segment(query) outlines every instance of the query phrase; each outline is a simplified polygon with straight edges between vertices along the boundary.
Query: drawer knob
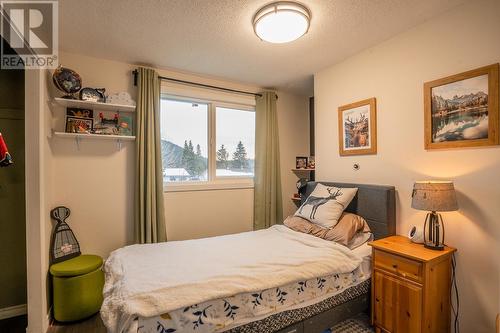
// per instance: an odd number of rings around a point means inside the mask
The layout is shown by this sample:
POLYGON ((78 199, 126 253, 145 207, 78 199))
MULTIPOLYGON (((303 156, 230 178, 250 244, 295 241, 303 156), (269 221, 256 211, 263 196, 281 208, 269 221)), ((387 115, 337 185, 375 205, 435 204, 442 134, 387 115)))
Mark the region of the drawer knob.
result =
POLYGON ((393 264, 392 267, 395 269, 397 269, 398 265, 397 264, 393 264))
POLYGON ((375 302, 379 302, 379 299, 378 298, 374 299, 377 301, 375 302))

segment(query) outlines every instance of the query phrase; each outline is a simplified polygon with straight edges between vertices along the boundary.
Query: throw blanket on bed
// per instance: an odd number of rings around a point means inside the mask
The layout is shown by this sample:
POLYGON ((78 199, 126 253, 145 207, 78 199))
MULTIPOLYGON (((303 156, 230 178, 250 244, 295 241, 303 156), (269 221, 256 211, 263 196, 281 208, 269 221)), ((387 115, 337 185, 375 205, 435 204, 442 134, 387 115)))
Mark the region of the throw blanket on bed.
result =
POLYGON ((337 273, 351 272, 359 266, 362 260, 344 246, 309 235, 293 231, 282 225, 275 225, 268 229, 225 236, 193 240, 128 246, 112 252, 105 265, 106 281, 104 289, 104 300, 101 310, 102 319, 110 332, 122 332, 128 327, 135 316, 150 317, 202 302, 238 294, 271 288, 306 279, 337 273))

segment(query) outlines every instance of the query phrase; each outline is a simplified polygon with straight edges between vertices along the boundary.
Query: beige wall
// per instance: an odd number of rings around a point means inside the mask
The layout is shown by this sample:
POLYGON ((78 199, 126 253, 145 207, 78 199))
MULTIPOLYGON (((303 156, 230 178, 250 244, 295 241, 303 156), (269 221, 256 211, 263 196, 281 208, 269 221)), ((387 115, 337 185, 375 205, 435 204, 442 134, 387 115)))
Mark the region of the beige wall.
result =
POLYGON ((397 233, 406 234, 411 225, 422 225, 426 213, 414 210, 410 207, 412 185, 415 180, 430 179, 452 179, 458 192, 459 212, 444 213, 447 243, 458 248, 458 283, 460 291, 461 317, 462 332, 492 332, 494 328, 494 318, 500 307, 499 259, 500 225, 500 147, 425 151, 423 145, 423 83, 432 80, 500 61, 500 1, 475 1, 448 12, 379 45, 364 51, 315 75, 317 176, 319 180, 328 180, 395 185, 397 189, 397 233), (338 148, 337 106, 371 97, 377 97, 378 121, 378 154, 373 156, 339 157, 338 148), (356 161, 362 168, 355 172, 352 166, 356 161))
POLYGON ((309 156, 309 99, 301 96, 296 96, 283 92, 278 92, 279 97, 277 103, 280 146, 280 155, 282 188, 283 198, 283 216, 285 217, 294 213, 297 208, 296 204, 291 199, 293 193, 297 192, 296 183, 298 176, 290 170, 295 167, 295 160, 296 156, 309 156))
POLYGON ((25 105, 26 115, 25 119, 26 165, 26 235, 27 257, 27 281, 28 325, 27 332, 32 333, 46 332, 49 320, 47 313, 48 307, 47 294, 49 290, 48 285, 48 250, 50 235, 50 219, 48 215, 52 185, 51 180, 50 156, 46 133, 46 125, 51 113, 47 111, 46 81, 42 71, 36 70, 26 70, 25 75, 25 105))
POLYGON ((186 192, 171 192, 165 193, 165 203, 167 234, 169 240, 180 240, 200 238, 249 231, 253 230, 253 197, 254 193, 253 189, 236 189, 234 190, 198 191, 186 192))
MULTIPOLYGON (((71 208, 72 214, 69 222, 77 236, 84 252, 107 256, 111 251, 133 241, 134 156, 135 151, 134 142, 124 143, 123 148, 118 152, 115 141, 83 140, 78 151, 74 140, 55 138, 48 138, 53 166, 52 170, 54 179, 52 191, 54 204, 66 205, 71 208)), ((252 230, 253 222, 253 189, 181 192, 165 192, 165 201, 168 239, 175 240, 205 237, 252 230)), ((307 98, 279 92, 278 108, 282 157, 282 176, 284 192, 283 198, 286 215, 291 211, 289 196, 294 189, 295 179, 289 170, 293 167, 295 155, 307 153, 308 113, 307 98), (303 133, 303 137, 298 137, 295 133, 303 133)), ((98 87, 106 87, 107 92, 129 91, 135 99, 135 89, 132 84, 131 70, 137 67, 133 65, 67 53, 60 53, 60 64, 75 70, 83 77, 83 86, 98 87)), ((261 89, 258 87, 168 70, 159 70, 161 75, 171 76, 200 82, 256 92, 261 89)), ((51 106, 53 116, 52 127, 61 130, 64 119, 64 110, 57 106, 51 106)), ((52 88, 52 95, 60 96, 60 92, 52 88)))

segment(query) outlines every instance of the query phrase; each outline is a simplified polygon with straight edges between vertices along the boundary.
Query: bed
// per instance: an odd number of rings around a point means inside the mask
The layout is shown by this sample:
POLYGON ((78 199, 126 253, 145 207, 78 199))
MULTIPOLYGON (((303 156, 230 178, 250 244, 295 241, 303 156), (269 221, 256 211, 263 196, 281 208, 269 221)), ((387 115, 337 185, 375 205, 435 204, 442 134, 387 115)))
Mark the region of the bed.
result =
MULTIPOLYGON (((282 225, 277 225, 265 230, 198 240, 125 247, 112 253, 106 264, 106 275, 105 300, 100 313, 110 332, 168 333, 179 332, 279 333, 321 332, 347 318, 367 310, 369 305, 371 249, 365 244, 352 251, 341 245, 293 231, 282 225)), ((376 240, 395 233, 395 189, 391 186, 320 182, 326 186, 347 187, 358 187, 358 192, 345 211, 365 217, 376 240)), ((303 200, 313 191, 316 183, 310 181, 304 189, 303 200)))

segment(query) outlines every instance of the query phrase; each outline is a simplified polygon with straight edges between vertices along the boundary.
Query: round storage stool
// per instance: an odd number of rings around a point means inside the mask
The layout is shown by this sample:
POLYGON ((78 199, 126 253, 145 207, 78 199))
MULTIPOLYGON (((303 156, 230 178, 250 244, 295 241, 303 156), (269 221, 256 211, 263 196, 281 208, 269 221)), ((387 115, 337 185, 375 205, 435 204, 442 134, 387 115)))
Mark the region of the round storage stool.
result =
POLYGON ((54 317, 57 321, 64 322, 80 320, 91 316, 99 311, 103 300, 102 292, 104 284, 104 274, 101 269, 103 262, 102 258, 96 255, 80 255, 80 256, 55 264, 50 267, 50 272, 53 277, 53 301, 54 317))

